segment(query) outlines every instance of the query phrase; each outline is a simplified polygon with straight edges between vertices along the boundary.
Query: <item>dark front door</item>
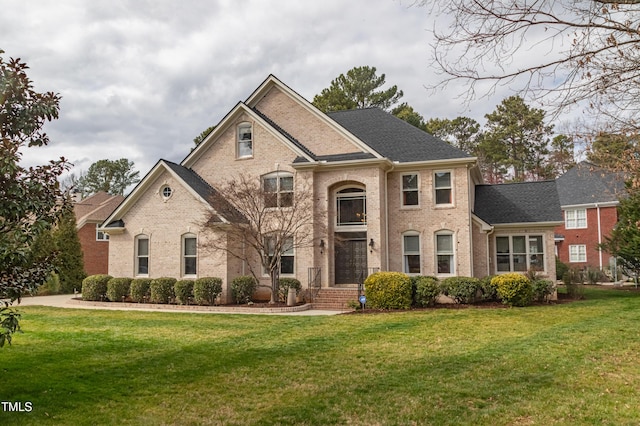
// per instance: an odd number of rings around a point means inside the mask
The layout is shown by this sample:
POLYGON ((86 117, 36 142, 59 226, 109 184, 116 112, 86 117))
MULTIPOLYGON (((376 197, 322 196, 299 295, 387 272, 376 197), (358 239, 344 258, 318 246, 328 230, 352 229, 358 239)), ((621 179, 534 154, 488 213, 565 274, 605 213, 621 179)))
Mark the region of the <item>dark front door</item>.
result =
POLYGON ((335 284, 346 284, 357 283, 365 278, 367 269, 367 244, 366 239, 354 239, 350 240, 344 240, 336 243, 335 252, 335 284))

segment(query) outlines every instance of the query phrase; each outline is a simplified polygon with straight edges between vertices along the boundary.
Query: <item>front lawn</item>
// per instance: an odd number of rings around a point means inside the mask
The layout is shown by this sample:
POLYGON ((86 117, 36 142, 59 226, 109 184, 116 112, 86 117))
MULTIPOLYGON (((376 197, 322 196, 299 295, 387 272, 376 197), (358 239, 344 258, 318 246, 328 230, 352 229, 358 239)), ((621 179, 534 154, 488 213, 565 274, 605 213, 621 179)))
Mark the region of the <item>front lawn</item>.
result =
POLYGON ((0 424, 150 424, 324 425, 365 424, 509 425, 550 424, 639 424, 640 373, 640 294, 635 291, 588 289, 586 302, 510 309, 441 309, 370 315, 354 314, 328 317, 154 313, 134 311, 95 311, 33 307, 22 307, 24 334, 15 335, 13 345, 0 350, 1 370, 0 401, 31 403, 31 412, 10 412, 0 407, 0 424))

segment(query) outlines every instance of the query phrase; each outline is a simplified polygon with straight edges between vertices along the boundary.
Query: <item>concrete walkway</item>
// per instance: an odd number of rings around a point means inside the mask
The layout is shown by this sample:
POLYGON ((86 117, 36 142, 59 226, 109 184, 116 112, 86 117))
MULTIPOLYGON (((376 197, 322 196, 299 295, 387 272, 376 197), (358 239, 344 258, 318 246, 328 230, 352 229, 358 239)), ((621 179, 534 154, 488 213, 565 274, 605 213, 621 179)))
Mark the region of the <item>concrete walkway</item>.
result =
POLYGON ((201 306, 193 306, 165 305, 126 303, 88 302, 75 299, 73 295, 54 295, 52 296, 40 296, 26 297, 22 298, 20 304, 14 303, 14 307, 27 306, 46 306, 62 308, 85 309, 122 310, 154 311, 159 312, 181 312, 219 314, 260 314, 277 315, 310 316, 335 315, 350 311, 320 310, 310 309, 308 305, 294 308, 254 308, 215 306, 217 307, 201 306))

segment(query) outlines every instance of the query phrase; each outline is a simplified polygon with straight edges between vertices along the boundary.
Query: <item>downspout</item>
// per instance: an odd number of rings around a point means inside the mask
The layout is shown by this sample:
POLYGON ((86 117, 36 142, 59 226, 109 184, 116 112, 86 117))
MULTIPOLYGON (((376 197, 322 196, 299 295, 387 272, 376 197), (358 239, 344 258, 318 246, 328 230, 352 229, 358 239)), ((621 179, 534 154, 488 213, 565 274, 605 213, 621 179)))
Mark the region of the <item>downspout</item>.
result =
POLYGON ((603 266, 603 258, 601 246, 602 242, 601 221, 600 207, 598 203, 596 203, 597 212, 598 232, 598 241, 599 263, 599 268, 602 272, 603 266))
POLYGON ((385 263, 386 263, 385 267, 385 271, 389 271, 389 218, 388 195, 388 174, 393 171, 396 165, 393 162, 391 168, 385 172, 385 258, 386 256, 385 263))
MULTIPOLYGON (((473 233, 472 211, 475 206, 475 187, 472 183, 471 174, 471 170, 470 165, 467 165, 468 193, 468 208, 469 220, 468 224, 469 226, 468 231, 469 241, 470 257, 469 255, 470 263, 470 276, 474 278, 474 266, 473 233), (473 207, 471 204, 473 198, 473 207), (472 195, 472 190, 474 192, 472 195)), ((456 270, 459 271, 459 269, 456 270)))
POLYGON ((488 232, 487 233, 486 247, 487 265, 487 276, 491 276, 490 263, 490 238, 491 234, 495 231, 495 227, 492 226, 490 231, 488 232))

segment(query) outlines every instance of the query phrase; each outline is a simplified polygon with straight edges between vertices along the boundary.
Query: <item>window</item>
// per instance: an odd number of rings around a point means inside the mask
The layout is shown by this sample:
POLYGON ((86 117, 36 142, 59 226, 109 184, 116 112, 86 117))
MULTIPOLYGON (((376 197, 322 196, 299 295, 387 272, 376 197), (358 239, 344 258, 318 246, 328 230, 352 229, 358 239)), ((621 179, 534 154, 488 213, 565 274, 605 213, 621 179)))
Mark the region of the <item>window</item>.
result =
POLYGON ((496 237, 496 268, 497 272, 525 272, 530 269, 544 270, 544 249, 542 236, 534 236, 518 235, 516 236, 500 236, 496 237))
POLYGON ((279 173, 273 173, 264 177, 263 178, 264 201, 266 207, 291 207, 293 204, 293 176, 289 173, 277 172, 279 173))
POLYGON ((418 174, 407 174, 402 176, 402 206, 415 206, 419 205, 418 174))
POLYGON ((171 196, 173 193, 172 189, 170 186, 166 185, 162 187, 160 192, 162 197, 164 200, 168 200, 171 196))
POLYGON ((195 235, 191 234, 183 235, 182 241, 183 271, 183 275, 197 275, 197 239, 195 235))
POLYGON ((96 224, 96 240, 99 241, 108 241, 109 239, 109 235, 99 230, 100 226, 100 224, 96 224))
POLYGON ((577 209, 573 210, 565 210, 565 229, 574 229, 587 228, 586 209, 577 209))
POLYGON ((451 172, 436 172, 434 175, 434 179, 435 195, 436 205, 448 204, 452 204, 452 197, 451 172))
POLYGON ((446 232, 436 233, 436 245, 437 267, 437 274, 454 274, 454 253, 453 234, 446 232))
POLYGON ((420 243, 420 239, 418 234, 408 234, 403 236, 403 254, 404 262, 403 271, 408 274, 421 274, 420 243))
POLYGON ((145 235, 138 235, 135 240, 135 275, 148 275, 149 271, 149 238, 145 235))
POLYGON ((252 125, 249 123, 242 123, 238 126, 237 143, 237 157, 240 158, 250 157, 253 155, 252 136, 252 125))
POLYGON ((337 223, 338 226, 357 226, 366 225, 366 195, 364 189, 356 188, 347 188, 338 192, 336 197, 337 223))
POLYGON ((569 261, 572 262, 585 262, 587 261, 586 256, 586 245, 570 245, 569 248, 569 261))
MULTIPOLYGON (((294 274, 294 264, 295 256, 294 258, 293 238, 285 238, 282 242, 280 249, 281 253, 280 259, 279 272, 282 275, 290 275, 294 274)), ((277 242, 276 238, 271 237, 267 237, 265 243, 267 250, 270 263, 275 254, 276 248, 275 246, 277 242)), ((265 271, 265 274, 269 274, 269 271, 265 271)))

